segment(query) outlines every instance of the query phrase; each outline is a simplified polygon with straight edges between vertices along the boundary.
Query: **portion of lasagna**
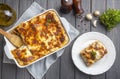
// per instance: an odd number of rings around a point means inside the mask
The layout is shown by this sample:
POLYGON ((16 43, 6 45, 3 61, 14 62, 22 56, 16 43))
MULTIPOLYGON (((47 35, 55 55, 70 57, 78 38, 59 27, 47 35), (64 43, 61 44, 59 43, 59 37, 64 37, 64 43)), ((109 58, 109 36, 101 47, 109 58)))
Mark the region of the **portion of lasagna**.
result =
POLYGON ((53 52, 61 48, 67 44, 68 44, 69 40, 69 38, 60 20, 58 16, 54 10, 50 10, 46 12, 33 18, 28 21, 24 22, 20 24, 14 29, 13 33, 15 33, 21 36, 22 39, 25 45, 19 48, 17 48, 13 50, 12 49, 12 53, 17 61, 21 66, 27 65, 32 62, 36 60, 53 52))
POLYGON ((96 41, 94 42, 80 52, 80 54, 83 60, 87 66, 90 66, 102 58, 103 58, 104 55, 107 54, 107 50, 103 44, 99 41, 96 41))

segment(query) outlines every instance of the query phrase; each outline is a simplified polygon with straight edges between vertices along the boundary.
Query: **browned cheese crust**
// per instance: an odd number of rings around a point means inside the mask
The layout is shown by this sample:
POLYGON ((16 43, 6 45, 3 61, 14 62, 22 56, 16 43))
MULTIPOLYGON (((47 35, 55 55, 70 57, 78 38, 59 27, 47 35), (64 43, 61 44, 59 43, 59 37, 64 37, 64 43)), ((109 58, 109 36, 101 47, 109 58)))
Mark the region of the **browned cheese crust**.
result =
POLYGON ((99 41, 96 41, 94 42, 80 52, 80 54, 83 60, 87 66, 90 66, 102 58, 103 58, 104 55, 107 54, 107 50, 103 44, 99 41))
POLYGON ((26 65, 38 59, 51 53, 52 52, 53 52, 61 48, 66 45, 69 41, 68 35, 67 34, 58 16, 55 11, 51 10, 49 11, 48 11, 41 15, 39 15, 33 18, 28 21, 24 22, 20 24, 13 30, 17 31, 15 32, 20 35, 25 44, 25 46, 20 48, 16 48, 15 50, 12 50, 12 53, 19 64, 23 66, 24 65, 26 65), (29 51, 29 54, 26 54, 29 56, 25 56, 25 55, 27 52, 25 51, 29 51))

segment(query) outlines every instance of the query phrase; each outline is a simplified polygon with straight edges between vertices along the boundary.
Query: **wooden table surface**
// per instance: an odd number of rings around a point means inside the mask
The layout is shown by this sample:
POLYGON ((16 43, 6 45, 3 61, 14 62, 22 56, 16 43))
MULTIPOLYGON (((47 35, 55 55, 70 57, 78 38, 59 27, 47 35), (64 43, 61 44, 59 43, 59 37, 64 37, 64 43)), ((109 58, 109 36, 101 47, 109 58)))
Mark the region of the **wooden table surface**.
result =
MULTIPOLYGON (((116 59, 114 65, 106 72, 100 75, 94 76, 88 75, 83 73, 76 68, 72 61, 71 54, 71 52, 72 44, 66 48, 65 52, 64 53, 50 68, 43 78, 44 79, 120 79, 120 25, 119 25, 115 28, 109 32, 107 31, 106 30, 101 24, 97 24, 97 28, 94 28, 91 22, 86 20, 80 21, 83 19, 74 16, 73 14, 73 10, 71 13, 67 14, 63 14, 59 12, 59 9, 61 5, 61 0, 36 0, 40 5, 46 9, 53 8, 57 10, 60 16, 64 17, 76 28, 80 31, 80 35, 81 34, 92 31, 100 32, 107 35, 113 42, 116 48, 116 59)), ((16 66, 17 65, 11 64, 7 64, 3 63, 3 57, 4 49, 3 51, 4 44, 4 40, 2 35, 0 35, 0 79, 34 79, 28 72, 26 69, 21 69, 16 66)), ((98 10, 102 13, 104 11, 108 8, 113 8, 120 9, 120 0, 82 0, 82 5, 85 12, 84 12, 83 16, 88 13, 92 13, 93 11, 98 10)), ((19 19, 19 18, 22 14, 34 1, 35 0, 0 0, 0 3, 5 3, 9 5, 13 8, 14 8, 17 14, 17 19, 19 19)), ((11 25, 10 27, 3 28, 6 30, 12 27, 11 25)))

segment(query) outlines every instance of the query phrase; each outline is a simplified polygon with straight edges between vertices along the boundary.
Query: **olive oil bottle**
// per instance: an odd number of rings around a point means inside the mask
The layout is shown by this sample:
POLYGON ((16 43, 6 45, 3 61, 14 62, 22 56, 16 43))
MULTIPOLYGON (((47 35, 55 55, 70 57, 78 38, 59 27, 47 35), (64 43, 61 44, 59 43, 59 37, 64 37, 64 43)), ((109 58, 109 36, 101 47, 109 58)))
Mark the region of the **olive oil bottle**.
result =
POLYGON ((0 7, 0 26, 9 26, 13 24, 15 22, 16 18, 16 12, 9 6, 6 4, 2 4, 1 2, 0 7))

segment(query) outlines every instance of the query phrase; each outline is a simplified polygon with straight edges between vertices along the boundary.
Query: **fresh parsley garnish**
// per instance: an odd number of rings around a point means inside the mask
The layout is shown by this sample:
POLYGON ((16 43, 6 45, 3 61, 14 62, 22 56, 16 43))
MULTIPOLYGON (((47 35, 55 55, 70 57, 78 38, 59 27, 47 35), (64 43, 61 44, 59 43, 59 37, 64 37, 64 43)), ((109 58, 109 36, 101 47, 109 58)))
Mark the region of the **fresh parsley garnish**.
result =
POLYGON ((96 55, 96 51, 92 50, 91 53, 92 59, 95 59, 96 55))
POLYGON ((106 25, 104 26, 108 29, 106 30, 110 30, 113 29, 116 25, 120 23, 120 10, 116 9, 110 9, 106 10, 100 17, 100 20, 103 25, 106 25))
POLYGON ((47 19, 47 22, 50 23, 52 22, 51 19, 47 19))

